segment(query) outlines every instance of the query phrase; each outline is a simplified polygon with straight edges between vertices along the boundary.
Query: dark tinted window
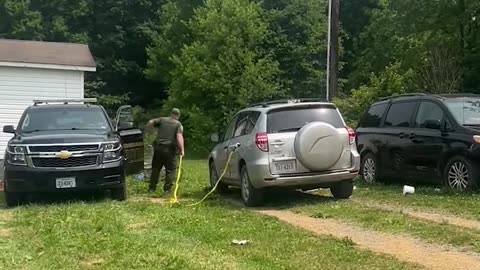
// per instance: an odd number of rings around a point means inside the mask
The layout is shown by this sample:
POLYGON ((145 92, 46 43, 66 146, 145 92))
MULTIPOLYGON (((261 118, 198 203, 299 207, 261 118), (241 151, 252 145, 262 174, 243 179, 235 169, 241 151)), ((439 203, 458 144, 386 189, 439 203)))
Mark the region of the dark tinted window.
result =
POLYGON ((360 127, 377 127, 379 126, 384 113, 386 108, 388 104, 384 103, 386 104, 381 104, 372 106, 364 116, 361 121, 360 123, 360 127))
POLYGON ((397 127, 410 127, 409 123, 415 108, 416 104, 416 102, 403 102, 399 103, 396 103, 392 104, 388 112, 385 122, 384 126, 397 127))
POLYGON ((244 135, 250 134, 253 130, 259 117, 260 113, 256 112, 244 112, 239 115, 237 123, 233 137, 243 136, 244 135))
POLYGON ((419 107, 417 114, 415 123, 415 127, 421 128, 425 128, 425 125, 428 120, 432 120, 441 121, 443 120, 444 113, 441 107, 431 102, 422 102, 419 107))
POLYGON ((23 120, 20 126, 21 132, 30 132, 52 130, 101 130, 110 131, 111 129, 107 118, 103 111, 99 107, 79 108, 66 107, 62 108, 40 109, 27 111, 23 120))
POLYGON ((267 133, 293 132, 297 131, 305 125, 312 122, 326 122, 337 128, 343 127, 344 125, 341 117, 336 109, 329 107, 301 107, 297 108, 291 108, 271 111, 268 115, 267 122, 267 133))

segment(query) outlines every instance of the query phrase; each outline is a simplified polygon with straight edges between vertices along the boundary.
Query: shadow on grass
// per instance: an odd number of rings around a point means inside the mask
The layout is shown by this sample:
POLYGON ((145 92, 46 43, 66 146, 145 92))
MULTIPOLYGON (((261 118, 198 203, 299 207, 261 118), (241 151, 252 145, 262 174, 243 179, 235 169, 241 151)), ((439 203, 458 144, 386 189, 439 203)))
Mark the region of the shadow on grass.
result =
MULTIPOLYGON (((106 201, 109 197, 107 193, 103 191, 83 191, 81 192, 67 192, 47 193, 43 193, 31 194, 26 197, 24 203, 21 205, 53 205, 75 203, 96 203, 106 201)), ((5 203, 4 196, 3 192, 0 192, 0 208, 7 208, 5 203)))

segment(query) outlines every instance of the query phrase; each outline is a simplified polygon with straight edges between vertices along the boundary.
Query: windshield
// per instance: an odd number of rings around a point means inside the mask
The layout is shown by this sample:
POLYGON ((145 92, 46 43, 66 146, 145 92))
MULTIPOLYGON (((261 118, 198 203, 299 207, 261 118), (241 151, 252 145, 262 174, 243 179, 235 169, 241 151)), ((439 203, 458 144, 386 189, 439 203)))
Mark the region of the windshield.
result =
POLYGON ((462 97, 458 98, 447 98, 444 102, 455 118, 459 124, 468 126, 469 125, 480 125, 480 98, 470 97, 462 97))
POLYGON ((345 127, 343 121, 340 115, 336 109, 327 107, 294 107, 271 111, 268 115, 267 126, 268 133, 295 132, 299 130, 305 125, 312 122, 326 122, 337 128, 345 127))
POLYGON ((107 119, 102 110, 98 107, 74 108, 66 107, 64 108, 57 108, 33 110, 28 111, 20 125, 21 132, 28 133, 40 131, 61 130, 96 130, 108 132, 112 130, 107 119))

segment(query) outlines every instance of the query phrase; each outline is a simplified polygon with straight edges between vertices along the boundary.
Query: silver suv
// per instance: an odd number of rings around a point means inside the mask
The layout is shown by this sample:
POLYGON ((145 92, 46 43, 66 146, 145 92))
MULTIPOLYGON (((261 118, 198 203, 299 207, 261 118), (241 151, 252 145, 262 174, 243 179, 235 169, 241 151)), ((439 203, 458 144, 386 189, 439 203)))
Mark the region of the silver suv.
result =
POLYGON ((335 198, 348 198, 352 195, 353 185, 353 180, 358 174, 360 163, 360 157, 356 148, 354 131, 346 125, 340 113, 334 104, 303 99, 273 101, 254 105, 239 112, 234 116, 223 135, 213 134, 211 140, 218 143, 209 156, 210 183, 213 187, 223 170, 228 166, 224 177, 220 183, 217 190, 221 193, 227 191, 229 186, 237 186, 241 188, 242 198, 246 206, 256 206, 262 203, 264 191, 269 188, 277 187, 307 190, 322 188, 329 188, 335 198), (227 165, 228 156, 233 152, 230 161, 227 165))

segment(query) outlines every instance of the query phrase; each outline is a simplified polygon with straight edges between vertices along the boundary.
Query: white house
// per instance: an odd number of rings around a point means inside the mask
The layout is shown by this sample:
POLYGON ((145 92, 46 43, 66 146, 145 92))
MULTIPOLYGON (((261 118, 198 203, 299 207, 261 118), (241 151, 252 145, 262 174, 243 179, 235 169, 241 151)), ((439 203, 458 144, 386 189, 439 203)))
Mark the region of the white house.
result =
POLYGON ((11 40, 0 39, 0 160, 3 160, 6 145, 11 136, 2 132, 4 125, 12 125, 16 126, 25 108, 33 104, 34 99, 84 98, 84 72, 96 72, 96 64, 88 46, 81 44, 46 42, 11 40))

